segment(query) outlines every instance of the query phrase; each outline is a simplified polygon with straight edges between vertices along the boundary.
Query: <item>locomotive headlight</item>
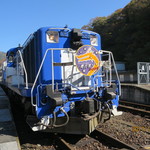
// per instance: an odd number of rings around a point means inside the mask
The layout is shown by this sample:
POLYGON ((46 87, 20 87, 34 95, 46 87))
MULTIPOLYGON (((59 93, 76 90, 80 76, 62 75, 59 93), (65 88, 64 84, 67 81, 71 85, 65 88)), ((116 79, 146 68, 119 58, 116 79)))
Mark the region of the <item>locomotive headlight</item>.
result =
POLYGON ((96 46, 98 46, 98 40, 97 36, 93 35, 90 36, 91 45, 96 46))
POLYGON ((47 31, 46 36, 47 42, 50 43, 58 43, 59 41, 59 33, 56 31, 47 31))

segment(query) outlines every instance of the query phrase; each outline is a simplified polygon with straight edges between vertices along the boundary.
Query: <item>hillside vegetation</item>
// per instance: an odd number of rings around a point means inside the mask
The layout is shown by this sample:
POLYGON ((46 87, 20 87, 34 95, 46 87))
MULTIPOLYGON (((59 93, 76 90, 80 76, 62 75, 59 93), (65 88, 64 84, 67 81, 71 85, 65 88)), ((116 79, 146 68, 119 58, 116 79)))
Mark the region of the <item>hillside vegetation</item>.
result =
POLYGON ((5 53, 0 51, 0 66, 2 63, 6 58, 6 54, 5 53))
POLYGON ((0 60, 7 58, 6 57, 6 53, 0 51, 0 60))
POLYGON ((125 8, 117 10, 111 15, 107 17, 98 17, 91 20, 89 24, 82 27, 82 28, 91 30, 97 32, 101 35, 102 41, 102 49, 109 50, 113 52, 116 61, 122 61, 126 62, 126 65, 129 70, 135 70, 137 62, 141 62, 143 61, 150 62, 150 0, 132 0, 125 8))

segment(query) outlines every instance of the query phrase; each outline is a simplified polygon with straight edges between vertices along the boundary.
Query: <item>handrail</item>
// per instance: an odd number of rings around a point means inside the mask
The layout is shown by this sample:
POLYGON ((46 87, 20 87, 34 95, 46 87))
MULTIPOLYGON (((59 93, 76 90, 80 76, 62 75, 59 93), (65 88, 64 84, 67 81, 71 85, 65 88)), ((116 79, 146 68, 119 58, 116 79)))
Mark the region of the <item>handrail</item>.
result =
POLYGON ((18 50, 21 60, 25 74, 26 86, 25 88, 28 89, 28 77, 26 69, 24 63, 22 56, 22 54, 20 50, 18 50))
MULTIPOLYGON (((36 106, 36 104, 34 104, 33 99, 33 91, 35 87, 37 81, 43 65, 47 55, 48 51, 52 50, 50 51, 52 51, 52 59, 51 57, 52 61, 52 69, 53 67, 52 72, 52 88, 54 88, 54 72, 53 68, 54 70, 53 66, 54 68, 53 63, 53 51, 56 50, 68 50, 71 48, 52 48, 48 49, 47 49, 45 53, 41 63, 37 74, 32 87, 31 92, 31 102, 32 106, 36 106)), ((112 52, 103 50, 102 51, 101 49, 100 54, 105 53, 109 54, 109 56, 111 56, 114 67, 118 82, 119 86, 119 95, 121 95, 121 87, 119 78, 116 67, 112 52)), ((111 81, 110 82, 111 84, 111 81)))
MULTIPOLYGON (((36 104, 34 104, 33 99, 33 91, 35 87, 37 80, 41 71, 43 65, 48 52, 48 51, 52 50, 52 54, 53 52, 53 50, 67 50, 70 48, 49 48, 51 49, 47 49, 45 53, 41 63, 37 74, 32 87, 31 92, 31 102, 32 106, 36 106, 36 104)), ((54 71, 52 69, 52 81, 54 77, 54 74, 53 76, 54 71)), ((54 84, 53 80, 52 83, 54 84)), ((53 66, 53 63, 52 64, 53 66)), ((53 87, 53 86, 52 85, 52 87, 53 87)))
POLYGON ((121 85, 119 77, 116 66, 112 52, 110 52, 112 57, 112 59, 114 66, 115 71, 117 78, 119 86, 119 96, 121 96, 121 85))
POLYGON ((121 94, 121 86, 120 81, 117 70, 114 59, 112 52, 104 50, 100 50, 100 53, 104 53, 102 52, 109 54, 111 56, 113 65, 114 65, 114 68, 118 82, 119 88, 119 97, 121 94))

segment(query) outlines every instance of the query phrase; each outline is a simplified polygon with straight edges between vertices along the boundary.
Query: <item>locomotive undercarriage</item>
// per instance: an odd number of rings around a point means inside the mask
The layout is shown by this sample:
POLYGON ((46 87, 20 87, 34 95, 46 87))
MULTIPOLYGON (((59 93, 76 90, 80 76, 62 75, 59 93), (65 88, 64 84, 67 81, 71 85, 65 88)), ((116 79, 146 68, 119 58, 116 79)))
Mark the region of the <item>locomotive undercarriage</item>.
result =
MULTIPOLYGON (((10 96, 10 97, 14 97, 15 101, 21 102, 23 107, 24 107, 25 117, 27 117, 26 121, 30 126, 33 131, 37 131, 50 132, 64 133, 73 134, 88 134, 90 133, 102 122, 110 119, 112 112, 111 103, 110 99, 112 99, 117 95, 112 95, 110 94, 113 89, 114 88, 109 88, 104 92, 104 96, 103 97, 99 97, 96 93, 94 99, 87 96, 91 96, 94 92, 90 95, 86 94, 83 96, 86 96, 85 100, 81 101, 72 102, 71 107, 70 105, 70 110, 65 117, 58 117, 54 116, 57 114, 53 114, 54 118, 44 117, 41 120, 37 119, 35 111, 35 107, 32 106, 30 102, 30 98, 20 96, 14 92, 14 88, 10 89, 6 88, 7 92, 10 96), (100 101, 101 99, 105 99, 105 101, 100 101)), ((60 98, 58 94, 60 92, 56 92, 55 94, 50 93, 50 96, 54 95, 53 96, 54 107, 56 107, 56 105, 62 105, 60 98)), ((72 92, 73 94, 71 95, 75 96, 74 92, 72 92)), ((100 89, 102 90, 104 91, 104 89, 100 89)), ((50 92, 49 90, 46 92, 50 92)))
POLYGON ((30 115, 27 116, 27 122, 33 131, 53 132, 61 133, 74 134, 89 134, 93 131, 94 131, 97 126, 102 122, 110 119, 111 111, 110 109, 105 107, 105 109, 91 114, 81 112, 77 114, 76 114, 73 109, 73 112, 69 112, 67 117, 61 117, 55 118, 44 117, 40 120, 38 120, 36 116, 30 115), (105 119, 104 117, 105 115, 105 119))
MULTIPOLYGON (((36 130, 42 130, 44 132, 55 132, 59 133, 76 134, 88 134, 92 132, 97 126, 99 123, 100 114, 98 112, 96 115, 92 117, 92 120, 91 118, 87 120, 85 118, 81 117, 69 117, 69 121, 65 126, 59 127, 55 128, 57 127, 52 127, 51 125, 47 126, 40 123, 37 123, 38 119, 37 121, 36 117, 30 116, 28 116, 27 121, 28 119, 28 123, 30 122, 29 126, 33 129, 32 130, 38 131, 36 130)), ((57 124, 64 124, 64 121, 65 123, 67 119, 66 117, 62 117, 57 119, 57 124)))
MULTIPOLYGON (((83 101, 79 101, 71 102, 70 105, 70 110, 69 112, 65 112, 62 107, 60 107, 60 111, 62 111, 65 115, 65 117, 57 117, 57 113, 53 111, 53 116, 51 119, 49 116, 45 116, 40 120, 39 121, 36 116, 30 115, 27 116, 27 123, 29 124, 33 131, 37 131, 41 130, 44 132, 55 132, 59 133, 76 134, 89 134, 102 122, 109 120, 112 114, 111 101, 99 101, 103 98, 95 95, 95 98, 91 98, 87 96, 83 101)), ((55 108, 58 104, 62 105, 61 100, 61 99, 58 95, 58 91, 54 94, 50 93, 50 96, 53 95, 53 101, 54 103, 53 105, 55 108), (57 95, 57 96, 54 97, 54 95, 57 95)), ((110 94, 106 92, 104 96, 105 97, 113 99, 114 95, 109 96, 111 95, 110 94)))

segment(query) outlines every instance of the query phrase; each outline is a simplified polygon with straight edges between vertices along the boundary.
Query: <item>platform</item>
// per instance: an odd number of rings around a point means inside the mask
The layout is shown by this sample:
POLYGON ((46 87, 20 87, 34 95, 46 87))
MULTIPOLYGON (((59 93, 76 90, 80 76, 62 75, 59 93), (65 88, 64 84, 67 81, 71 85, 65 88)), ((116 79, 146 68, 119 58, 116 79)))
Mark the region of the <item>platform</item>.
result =
POLYGON ((150 91, 150 84, 139 84, 125 83, 121 83, 122 86, 131 86, 139 88, 150 91))
POLYGON ((139 103, 143 104, 150 105, 150 85, 140 84, 141 85, 135 84, 129 84, 121 83, 121 94, 122 92, 120 99, 123 100, 129 101, 132 102, 139 103))
POLYGON ((20 147, 19 139, 18 138, 17 133, 14 122, 12 117, 10 105, 9 100, 2 88, 0 86, 0 150, 18 150, 22 149, 20 147))

